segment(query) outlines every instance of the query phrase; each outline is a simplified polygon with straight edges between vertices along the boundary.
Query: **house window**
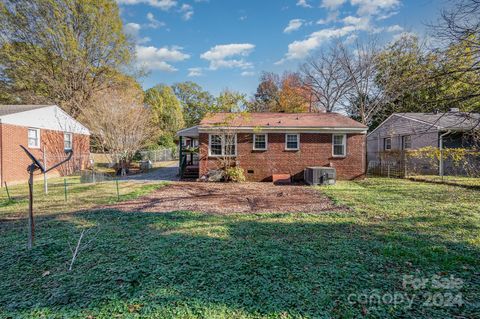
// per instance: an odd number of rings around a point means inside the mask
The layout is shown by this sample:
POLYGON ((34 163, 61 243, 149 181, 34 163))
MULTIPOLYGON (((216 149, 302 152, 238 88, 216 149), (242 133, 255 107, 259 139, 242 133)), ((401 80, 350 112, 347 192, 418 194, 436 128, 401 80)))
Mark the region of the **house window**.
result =
POLYGON ((299 140, 299 134, 286 134, 285 141, 286 144, 285 147, 286 150, 298 150, 299 148, 300 141, 299 140))
POLYGON ((254 134, 253 137, 254 137, 253 148, 255 150, 266 150, 267 148, 267 134, 254 134))
POLYGON ((28 147, 31 148, 39 148, 40 146, 40 129, 33 128, 29 128, 28 131, 28 147))
POLYGON ((215 134, 209 134, 209 156, 236 156, 236 147, 237 141, 236 134, 227 134, 223 135, 215 134))
POLYGON ((333 137, 333 156, 346 156, 346 135, 344 134, 334 134, 333 137))
POLYGON ((64 133, 64 149, 66 150, 70 150, 72 149, 73 141, 73 134, 71 133, 64 133))
POLYGON ((411 147, 411 136, 409 135, 405 135, 407 136, 402 136, 402 148, 403 150, 410 149, 411 147))
POLYGON ((389 136, 388 138, 384 138, 384 150, 391 150, 391 139, 389 136))

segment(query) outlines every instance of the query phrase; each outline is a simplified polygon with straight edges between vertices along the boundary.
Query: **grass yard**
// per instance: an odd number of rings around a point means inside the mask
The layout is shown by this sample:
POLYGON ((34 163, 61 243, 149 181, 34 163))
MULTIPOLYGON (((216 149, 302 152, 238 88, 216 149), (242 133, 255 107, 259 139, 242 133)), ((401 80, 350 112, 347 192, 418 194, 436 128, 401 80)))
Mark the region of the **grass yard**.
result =
POLYGON ((418 181, 425 181, 429 182, 449 184, 453 185, 457 185, 480 189, 480 177, 451 176, 446 176, 442 177, 435 175, 415 175, 413 176, 409 176, 410 179, 418 181))
MULTIPOLYGON (((403 180, 374 178, 359 182, 343 182, 321 189, 337 204, 346 206, 344 211, 320 214, 283 213, 218 215, 180 211, 167 213, 121 212, 114 210, 42 215, 39 219, 36 247, 31 251, 26 251, 26 220, 0 221, 0 317, 49 318, 346 318, 478 318, 480 314, 480 222, 479 191, 454 186, 430 184, 403 180), (424 287, 402 286, 404 276, 430 280, 435 275, 443 281, 453 276, 464 282, 448 289, 432 288, 430 281, 424 287), (82 250, 71 272, 67 271, 71 255, 69 245, 74 246, 82 229, 91 229, 83 241, 90 243, 82 250), (413 297, 411 308, 407 302, 366 302, 361 296, 384 296, 388 295, 413 297)), ((1 207, 1 217, 8 217, 14 210, 1 207)))
MULTIPOLYGON (((44 194, 43 181, 36 181, 34 185, 35 216, 65 213, 92 208, 99 205, 112 204, 118 201, 117 190, 115 181, 111 181, 94 184, 81 184, 79 176, 49 179, 48 195, 44 194), (67 199, 65 202, 65 187, 64 180, 67 180, 67 199)), ((28 184, 20 184, 8 187, 10 196, 13 200, 8 200, 7 192, 5 188, 0 188, 0 223, 3 218, 17 218, 20 216, 27 216, 28 204, 28 184)), ((119 188, 120 200, 123 201, 133 199, 149 193, 156 189, 163 186, 163 183, 141 183, 133 181, 120 181, 118 184, 119 188)))

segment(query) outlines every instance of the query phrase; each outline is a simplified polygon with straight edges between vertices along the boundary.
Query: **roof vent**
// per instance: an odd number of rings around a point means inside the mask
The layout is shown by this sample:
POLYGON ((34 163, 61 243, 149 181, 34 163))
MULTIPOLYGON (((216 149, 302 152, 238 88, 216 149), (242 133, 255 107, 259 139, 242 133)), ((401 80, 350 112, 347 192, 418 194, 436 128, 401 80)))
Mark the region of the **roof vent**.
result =
POLYGON ((458 113, 460 111, 459 108, 450 108, 449 112, 454 113, 458 113))

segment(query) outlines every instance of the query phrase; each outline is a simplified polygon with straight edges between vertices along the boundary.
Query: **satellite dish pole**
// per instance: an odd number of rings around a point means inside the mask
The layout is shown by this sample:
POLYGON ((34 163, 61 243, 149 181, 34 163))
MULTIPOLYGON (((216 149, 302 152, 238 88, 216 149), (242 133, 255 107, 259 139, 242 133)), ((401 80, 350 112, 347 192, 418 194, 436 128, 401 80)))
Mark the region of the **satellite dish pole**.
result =
POLYGON ((47 170, 44 167, 33 155, 29 150, 22 145, 20 145, 27 155, 33 162, 26 168, 29 173, 29 178, 28 182, 29 188, 29 211, 28 224, 29 230, 28 237, 28 241, 27 245, 28 249, 31 249, 34 243, 35 228, 34 224, 33 209, 33 175, 36 170, 40 170, 44 174, 48 172, 69 161, 73 154, 73 150, 67 150, 65 151, 68 156, 66 159, 54 165, 47 170))

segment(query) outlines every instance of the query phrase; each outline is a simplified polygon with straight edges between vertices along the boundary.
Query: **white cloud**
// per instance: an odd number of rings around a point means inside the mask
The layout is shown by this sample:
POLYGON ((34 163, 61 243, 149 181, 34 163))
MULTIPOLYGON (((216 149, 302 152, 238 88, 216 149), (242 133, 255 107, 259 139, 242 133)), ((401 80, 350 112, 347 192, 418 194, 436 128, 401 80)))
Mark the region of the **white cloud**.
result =
POLYGON ((203 75, 202 68, 198 67, 193 67, 195 68, 189 68, 188 70, 189 72, 187 76, 190 77, 198 77, 203 75))
POLYGON ((255 49, 255 45, 247 43, 242 44, 235 44, 217 45, 213 47, 209 50, 203 53, 200 57, 210 62, 209 68, 212 70, 216 70, 220 68, 236 68, 247 69, 252 67, 252 63, 245 61, 244 57, 246 57, 255 49))
POLYGON ((180 9, 180 12, 182 12, 182 18, 187 21, 191 19, 194 13, 193 7, 191 5, 187 4, 183 4, 180 9))
POLYGON ((283 59, 275 63, 280 64, 286 60, 301 59, 307 57, 310 52, 320 47, 324 43, 329 40, 333 38, 337 38, 342 37, 348 35, 356 30, 356 26, 349 25, 336 29, 334 28, 323 29, 309 35, 305 40, 295 41, 288 45, 288 51, 283 59))
POLYGON ((351 6, 358 6, 357 15, 373 15, 377 14, 397 8, 400 4, 400 0, 351 0, 351 6))
POLYGON ((388 32, 392 32, 392 33, 396 32, 400 32, 404 30, 403 27, 402 27, 398 25, 394 25, 387 27, 386 31, 388 32))
POLYGON ((162 10, 167 11, 173 7, 177 5, 177 0, 117 0, 117 3, 125 5, 146 4, 150 5, 151 6, 159 8, 162 10))
POLYGON ((126 34, 131 35, 129 36, 137 37, 141 28, 141 25, 136 23, 128 23, 124 26, 124 30, 126 34))
POLYGON ((345 0, 322 0, 321 7, 323 7, 332 10, 330 9, 335 9, 339 7, 345 3, 347 1, 345 0))
POLYGON ((307 0, 298 0, 296 4, 298 6, 300 6, 306 8, 310 8, 313 7, 309 4, 308 4, 307 0))
POLYGON ((173 72, 178 70, 168 62, 177 62, 185 60, 191 56, 182 52, 182 48, 177 46, 157 48, 152 46, 146 46, 136 45, 136 56, 138 64, 143 66, 148 69, 155 70, 159 70, 167 72, 173 72))
POLYGON ((370 19, 368 16, 362 17, 348 16, 344 18, 343 17, 342 22, 346 25, 356 26, 355 27, 356 29, 361 30, 368 30, 370 27, 370 19))
POLYGON ((399 40, 403 38, 414 37, 418 37, 418 35, 414 32, 401 32, 403 33, 399 33, 392 36, 392 42, 394 42, 399 40))
POLYGON ((152 40, 148 37, 145 37, 141 38, 139 34, 141 29, 142 28, 140 24, 134 23, 127 23, 124 27, 124 29, 125 33, 131 37, 135 42, 140 44, 148 42, 152 40))
POLYGON ((301 19, 292 19, 291 21, 290 19, 288 26, 285 28, 283 32, 286 33, 290 33, 297 30, 303 25, 304 21, 301 19))
POLYGON ((241 74, 241 76, 246 77, 254 76, 255 74, 255 72, 251 71, 243 71, 241 74))
POLYGON ((153 14, 154 13, 148 12, 146 16, 148 21, 149 21, 148 25, 150 28, 154 28, 154 29, 165 26, 165 23, 158 20, 157 20, 153 14))
POLYGON ((318 20, 316 23, 321 25, 326 24, 337 21, 337 19, 340 13, 339 11, 330 11, 327 16, 327 18, 318 20))

